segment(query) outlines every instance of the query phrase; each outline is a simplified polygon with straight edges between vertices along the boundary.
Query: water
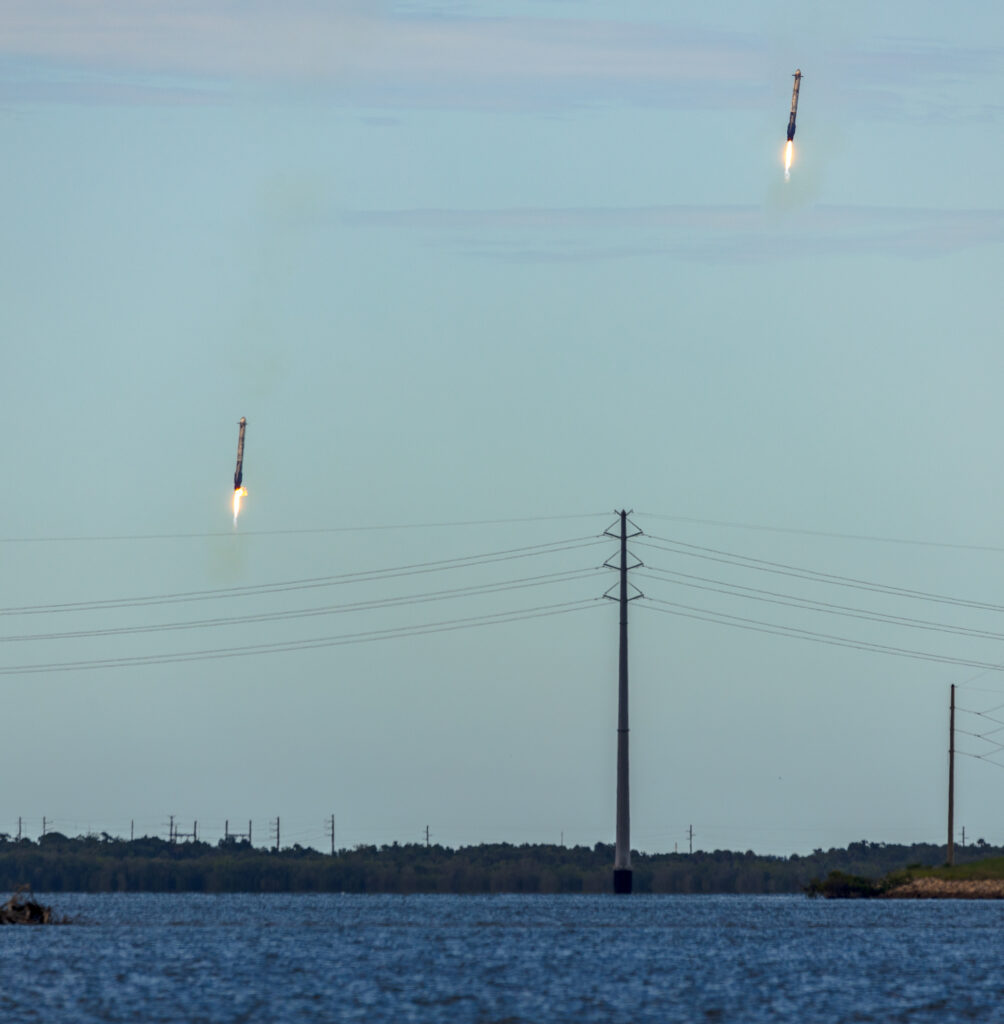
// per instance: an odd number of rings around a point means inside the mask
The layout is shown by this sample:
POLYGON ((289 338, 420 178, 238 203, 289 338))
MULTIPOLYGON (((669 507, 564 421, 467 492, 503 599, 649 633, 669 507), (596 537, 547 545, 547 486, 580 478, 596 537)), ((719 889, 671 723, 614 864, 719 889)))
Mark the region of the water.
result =
POLYGON ((999 985, 1004 903, 969 901, 823 902, 797 897, 636 896, 628 898, 563 896, 129 895, 59 894, 44 900, 79 922, 66 928, 0 928, 0 1019, 5 1021, 200 1022, 366 1021, 409 1022, 724 1022, 938 1022, 1003 1020, 999 985))

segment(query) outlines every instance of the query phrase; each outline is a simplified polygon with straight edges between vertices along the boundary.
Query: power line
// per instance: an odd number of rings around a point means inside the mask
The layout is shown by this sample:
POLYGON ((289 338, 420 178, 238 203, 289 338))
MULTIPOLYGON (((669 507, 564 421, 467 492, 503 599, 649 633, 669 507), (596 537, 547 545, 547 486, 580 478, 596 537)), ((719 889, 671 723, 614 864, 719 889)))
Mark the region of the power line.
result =
POLYGON ((311 608, 192 620, 148 625, 0 636, 0 642, 46 641, 140 634, 239 625, 262 622, 291 620, 325 615, 414 605, 463 597, 498 593, 571 581, 604 575, 602 568, 586 568, 512 580, 390 598, 384 598, 311 608))
POLYGON ((958 711, 971 714, 985 718, 990 721, 1000 725, 1004 728, 1004 721, 993 717, 994 713, 1004 707, 1004 705, 997 705, 983 711, 977 711, 974 709, 957 708, 958 711))
POLYGON ((825 602, 793 595, 744 586, 723 581, 663 569, 648 565, 649 572, 639 572, 640 576, 689 588, 781 606, 807 610, 933 632, 940 632, 980 639, 1004 640, 1004 633, 947 624, 825 602), (659 576, 650 573, 664 574, 659 576))
POLYGON ((961 750, 956 750, 957 753, 970 758, 983 761, 996 767, 1004 769, 1004 765, 991 759, 992 754, 990 755, 980 755, 961 750))
POLYGON ((956 606, 1004 613, 1004 606, 991 603, 971 600, 894 586, 858 578, 844 576, 756 558, 718 549, 705 547, 665 538, 652 537, 674 547, 667 547, 639 540, 636 545, 679 555, 685 555, 750 570, 761 571, 793 578, 919 600, 924 600, 956 606))
MULTIPOLYGON (((997 695, 1001 695, 1004 691, 997 688, 974 687, 965 682, 960 684, 957 684, 958 688, 964 688, 975 693, 988 693, 997 695)), ((986 676, 990 670, 985 670, 970 678, 975 679, 986 676)))
POLYGON ((985 662, 972 659, 958 658, 854 639, 756 620, 653 598, 646 598, 641 603, 642 607, 672 615, 769 634, 869 652, 887 654, 943 664, 959 665, 994 670, 1004 670, 1004 664, 985 662))
POLYGON ((988 738, 996 732, 1000 732, 1000 729, 991 730, 987 733, 977 733, 957 727, 955 732, 963 734, 996 746, 1004 750, 1004 745, 1000 744, 994 740, 988 738))
POLYGON ((471 567, 503 561, 580 549, 605 543, 601 537, 589 536, 480 554, 380 569, 246 586, 97 600, 0 608, 0 615, 43 614, 130 607, 139 607, 279 593, 360 582, 374 581, 471 567))
POLYGON ((0 667, 0 675, 29 674, 140 666, 232 658, 314 649, 445 632, 563 614, 602 604, 602 597, 581 600, 519 610, 418 625, 375 630, 302 640, 163 654, 0 667))
POLYGON ((880 536, 787 527, 691 517, 660 513, 640 512, 639 516, 698 525, 740 529, 785 534, 820 537, 824 538, 951 549, 990 552, 1004 552, 1004 547, 901 538, 889 536, 880 536))
POLYGON ((83 535, 56 537, 16 537, 0 538, 0 544, 35 543, 66 543, 201 539, 214 537, 304 535, 426 529, 512 524, 591 518, 600 518, 608 513, 574 513, 573 514, 473 520, 336 527, 304 528, 265 530, 216 531, 151 534, 83 535))

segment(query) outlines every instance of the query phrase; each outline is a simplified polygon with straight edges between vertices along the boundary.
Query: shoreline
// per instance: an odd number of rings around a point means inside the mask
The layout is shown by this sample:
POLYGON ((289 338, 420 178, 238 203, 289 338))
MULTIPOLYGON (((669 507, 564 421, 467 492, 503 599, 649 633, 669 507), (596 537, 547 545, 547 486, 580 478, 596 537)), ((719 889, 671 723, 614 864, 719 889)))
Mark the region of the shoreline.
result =
POLYGON ((997 900, 1004 899, 1004 879, 946 879, 934 877, 923 877, 913 879, 882 894, 880 898, 889 899, 966 899, 997 900))

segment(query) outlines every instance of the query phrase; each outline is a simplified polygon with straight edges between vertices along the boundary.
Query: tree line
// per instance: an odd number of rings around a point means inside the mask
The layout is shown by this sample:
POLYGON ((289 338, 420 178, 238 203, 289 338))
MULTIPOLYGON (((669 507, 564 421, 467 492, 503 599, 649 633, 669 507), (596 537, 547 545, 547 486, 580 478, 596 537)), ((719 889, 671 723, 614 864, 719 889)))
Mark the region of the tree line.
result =
MULTIPOLYGON (((204 842, 171 842, 151 836, 128 841, 106 834, 71 837, 52 832, 35 841, 0 835, 0 891, 12 891, 25 883, 38 892, 335 892, 358 893, 610 893, 614 845, 567 846, 544 844, 485 844, 455 848, 417 844, 363 845, 329 854, 296 845, 277 851, 252 846, 245 840, 225 839, 214 845, 204 842)), ((945 862, 945 846, 933 844, 900 845, 860 841, 843 848, 818 849, 807 855, 776 856, 723 850, 665 854, 632 853, 636 893, 796 893, 833 871, 874 878, 911 865, 933 866, 945 862)), ((956 863, 1004 855, 1004 849, 979 842, 955 851, 956 863)))

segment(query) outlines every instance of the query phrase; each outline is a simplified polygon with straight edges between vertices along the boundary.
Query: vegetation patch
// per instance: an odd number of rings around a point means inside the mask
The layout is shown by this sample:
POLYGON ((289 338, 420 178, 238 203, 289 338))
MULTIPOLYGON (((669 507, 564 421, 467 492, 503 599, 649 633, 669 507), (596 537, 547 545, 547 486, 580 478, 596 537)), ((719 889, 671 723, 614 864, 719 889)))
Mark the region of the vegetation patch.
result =
POLYGON ((835 870, 830 872, 825 880, 813 879, 805 888, 807 895, 813 898, 820 897, 831 899, 854 899, 875 898, 882 895, 881 883, 876 880, 835 870))
MULTIPOLYGON (((331 853, 295 845, 276 850, 257 847, 231 836, 214 844, 201 841, 173 842, 152 836, 126 840, 105 834, 72 837, 50 832, 37 841, 0 835, 0 893, 27 882, 35 892, 208 892, 485 893, 611 893, 614 845, 577 846, 498 843, 452 848, 436 844, 361 845, 331 853)), ((844 899, 869 896, 869 879, 898 878, 903 865, 944 862, 945 848, 934 844, 901 845, 863 842, 802 855, 780 856, 725 850, 649 854, 633 850, 634 892, 666 894, 759 894, 804 892, 811 883, 816 895, 840 894, 844 899)), ((955 851, 958 859, 984 860, 991 853, 1004 865, 1004 849, 985 845, 955 851)))
POLYGON ((832 871, 824 880, 814 879, 804 889, 809 896, 832 899, 879 898, 910 899, 1004 899, 1004 857, 993 857, 973 862, 949 866, 923 866, 915 863, 903 870, 891 872, 877 879, 847 874, 838 870, 832 871))

